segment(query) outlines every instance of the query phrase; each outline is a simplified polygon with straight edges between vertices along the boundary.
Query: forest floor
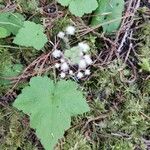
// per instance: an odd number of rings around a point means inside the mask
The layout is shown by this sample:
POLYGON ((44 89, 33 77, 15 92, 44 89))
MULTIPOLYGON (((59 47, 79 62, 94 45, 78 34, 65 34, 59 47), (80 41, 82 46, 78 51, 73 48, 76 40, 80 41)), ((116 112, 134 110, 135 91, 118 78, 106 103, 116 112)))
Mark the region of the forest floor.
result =
MULTIPOLYGON (((84 15, 82 18, 72 15, 69 10, 56 3, 50 1, 41 0, 37 5, 43 12, 36 12, 36 0, 18 0, 14 1, 8 0, 0 0, 0 12, 18 12, 22 14, 32 21, 43 24, 46 30, 46 34, 55 45, 55 41, 57 33, 69 24, 73 24, 78 30, 78 36, 71 39, 72 45, 79 41, 87 41, 90 43, 92 60, 95 60, 91 67, 91 75, 80 80, 70 78, 79 83, 85 95, 90 108, 90 112, 72 118, 71 128, 66 131, 64 136, 56 146, 56 150, 150 150, 150 2, 143 0, 126 0, 122 22, 118 31, 111 34, 106 34, 100 29, 91 30, 89 24, 92 14, 84 15), (51 10, 50 13, 46 11, 51 10)), ((47 55, 52 50, 52 45, 48 44, 44 47, 44 51, 36 51, 35 49, 23 47, 18 47, 11 43, 12 37, 4 39, 0 39, 0 150, 42 150, 44 149, 37 137, 34 130, 29 127, 29 118, 15 109, 12 105, 18 94, 20 94, 22 88, 26 86, 31 77, 38 75, 47 75, 52 78, 60 78, 57 71, 55 73, 56 77, 54 77, 54 70, 48 66, 55 63, 53 59, 47 61, 47 55)))

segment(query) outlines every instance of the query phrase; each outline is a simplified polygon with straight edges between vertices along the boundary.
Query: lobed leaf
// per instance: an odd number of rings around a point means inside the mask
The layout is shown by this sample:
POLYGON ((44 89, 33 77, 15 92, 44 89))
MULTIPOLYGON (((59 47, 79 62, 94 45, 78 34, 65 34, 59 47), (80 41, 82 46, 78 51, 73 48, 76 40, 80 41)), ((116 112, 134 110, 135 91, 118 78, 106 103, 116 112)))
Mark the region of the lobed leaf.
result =
POLYGON ((14 39, 13 43, 14 43, 18 45, 29 47, 33 47, 38 50, 42 49, 47 41, 47 37, 46 36, 43 32, 44 32, 43 26, 39 24, 37 24, 33 22, 27 21, 25 21, 22 28, 18 31, 18 33, 14 39))
POLYGON ((46 150, 52 150, 56 144, 59 138, 60 139, 63 135, 65 130, 69 128, 70 126, 71 120, 71 116, 84 113, 85 112, 89 111, 89 108, 84 97, 83 98, 82 92, 78 91, 77 88, 77 84, 71 81, 64 81, 62 80, 55 84, 47 77, 41 77, 37 76, 39 77, 33 77, 30 82, 30 85, 22 90, 22 92, 15 101, 13 105, 15 107, 22 111, 30 116, 30 123, 31 127, 35 129, 36 131, 37 136, 40 138, 41 142, 46 150))
POLYGON ((97 0, 58 0, 59 3, 64 6, 69 6, 69 8, 70 12, 76 16, 82 17, 85 13, 86 14, 90 13, 98 7, 98 5, 97 0))

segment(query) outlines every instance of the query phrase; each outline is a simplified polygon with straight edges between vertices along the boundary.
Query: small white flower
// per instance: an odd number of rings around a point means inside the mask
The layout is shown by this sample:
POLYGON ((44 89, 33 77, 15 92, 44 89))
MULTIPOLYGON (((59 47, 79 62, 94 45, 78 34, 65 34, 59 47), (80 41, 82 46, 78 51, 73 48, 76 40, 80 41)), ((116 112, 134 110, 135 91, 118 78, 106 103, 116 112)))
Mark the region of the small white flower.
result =
POLYGON ((67 63, 65 62, 61 64, 61 70, 65 72, 69 70, 69 67, 67 63))
POLYGON ((83 76, 84 76, 82 72, 78 72, 77 77, 79 79, 83 78, 83 76))
POLYGON ((61 72, 60 75, 61 78, 65 78, 66 76, 67 75, 63 72, 61 72))
POLYGON ((64 39, 65 33, 61 31, 56 35, 59 37, 59 38, 64 39))
POLYGON ((57 62, 55 65, 55 68, 59 68, 60 66, 59 62, 58 64, 57 62))
POLYGON ((86 69, 87 65, 85 60, 83 59, 81 59, 78 65, 79 67, 79 69, 86 69))
POLYGON ((92 60, 90 56, 91 55, 84 55, 85 63, 86 61, 87 65, 91 65, 93 61, 92 60))
POLYGON ((66 33, 69 35, 74 35, 75 33, 75 27, 73 26, 68 26, 66 29, 66 33))
POLYGON ((52 56, 55 58, 57 58, 61 57, 62 52, 59 50, 55 49, 52 53, 52 56))
POLYGON ((61 63, 64 63, 65 61, 64 57, 63 59, 62 57, 60 60, 61 63))
POLYGON ((83 42, 79 42, 81 43, 78 43, 78 46, 81 51, 86 52, 90 50, 90 48, 88 44, 83 42))
POLYGON ((69 74, 72 75, 73 75, 73 71, 71 70, 69 70, 69 74))
POLYGON ((85 71, 85 75, 90 75, 91 73, 89 69, 86 69, 85 71))

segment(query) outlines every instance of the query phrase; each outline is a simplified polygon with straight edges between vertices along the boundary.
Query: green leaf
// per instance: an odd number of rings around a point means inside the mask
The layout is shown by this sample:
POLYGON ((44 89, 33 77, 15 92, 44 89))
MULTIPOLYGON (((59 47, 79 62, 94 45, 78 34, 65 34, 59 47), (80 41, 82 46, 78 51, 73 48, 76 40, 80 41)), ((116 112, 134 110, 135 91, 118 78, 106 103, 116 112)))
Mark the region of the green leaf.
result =
POLYGON ((65 58, 70 59, 68 60, 72 60, 70 61, 74 64, 80 63, 79 62, 81 58, 80 57, 80 48, 79 50, 78 46, 74 46, 76 47, 73 47, 69 49, 65 50, 64 54, 65 58))
POLYGON ((0 16, 0 27, 2 27, 6 29, 10 36, 11 33, 15 35, 16 35, 18 31, 23 25, 23 21, 25 20, 23 16, 22 15, 17 13, 12 13, 9 12, 5 13, 1 13, 0 16))
POLYGON ((64 6, 68 6, 71 0, 58 0, 59 3, 64 6))
POLYGON ((41 77, 37 76, 39 77, 33 77, 30 81, 30 85, 22 90, 22 92, 15 101, 13 105, 17 108, 30 116, 30 124, 32 128, 36 130, 36 133, 40 140, 46 150, 52 150, 56 144, 59 138, 60 139, 63 135, 65 130, 69 128, 70 126, 71 120, 71 116, 84 113, 85 112, 89 111, 89 108, 84 97, 83 98, 82 92, 78 91, 77 88, 77 84, 71 81, 64 81, 62 80, 55 84, 54 82, 47 77, 41 77))
POLYGON ((0 38, 4 38, 10 35, 10 32, 6 29, 2 27, 0 27, 0 38))
POLYGON ((98 5, 97 0, 58 0, 59 3, 64 6, 68 6, 69 4, 69 9, 71 13, 77 16, 81 17, 85 14, 90 13, 98 7, 98 5))
POLYGON ((18 33, 14 39, 13 43, 17 44, 18 45, 29 47, 33 47, 38 50, 42 49, 47 41, 47 37, 46 36, 43 32, 44 32, 44 29, 42 25, 34 23, 35 22, 25 21, 23 26, 18 32, 18 33))
POLYGON ((113 1, 107 0, 99 0, 99 6, 96 11, 95 10, 94 16, 92 20, 91 25, 96 26, 94 25, 99 25, 110 21, 112 23, 108 23, 104 25, 102 25, 104 32, 108 32, 109 33, 115 31, 119 28, 121 22, 122 14, 122 13, 124 9, 124 0, 111 0, 113 1))

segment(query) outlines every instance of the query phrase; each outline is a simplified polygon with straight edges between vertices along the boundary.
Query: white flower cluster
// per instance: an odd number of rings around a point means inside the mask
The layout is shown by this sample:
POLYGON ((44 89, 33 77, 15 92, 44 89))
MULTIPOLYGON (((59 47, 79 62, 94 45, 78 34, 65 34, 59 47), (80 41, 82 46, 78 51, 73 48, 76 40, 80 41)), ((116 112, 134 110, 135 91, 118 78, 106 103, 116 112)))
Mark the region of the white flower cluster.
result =
MULTIPOLYGON (((87 69, 93 62, 90 55, 88 53, 90 49, 89 45, 85 42, 81 42, 75 47, 77 47, 79 54, 79 62, 76 64, 74 64, 67 59, 69 58, 65 58, 63 51, 56 49, 52 52, 52 56, 56 59, 58 59, 58 61, 59 62, 55 63, 55 68, 60 69, 61 71, 60 76, 61 78, 65 78, 68 75, 72 76, 76 76, 79 79, 84 78, 82 77, 89 76, 91 74, 90 69, 87 69), (77 66, 78 67, 78 71, 74 70, 75 67, 73 66, 77 66)), ((74 35, 75 33, 75 27, 73 26, 68 26, 65 30, 65 32, 61 31, 57 34, 57 37, 65 41, 69 37, 66 35, 74 35)))
POLYGON ((65 30, 65 32, 61 31, 56 35, 60 38, 63 39, 64 39, 66 34, 69 35, 74 35, 75 33, 75 27, 73 26, 68 26, 65 30))

